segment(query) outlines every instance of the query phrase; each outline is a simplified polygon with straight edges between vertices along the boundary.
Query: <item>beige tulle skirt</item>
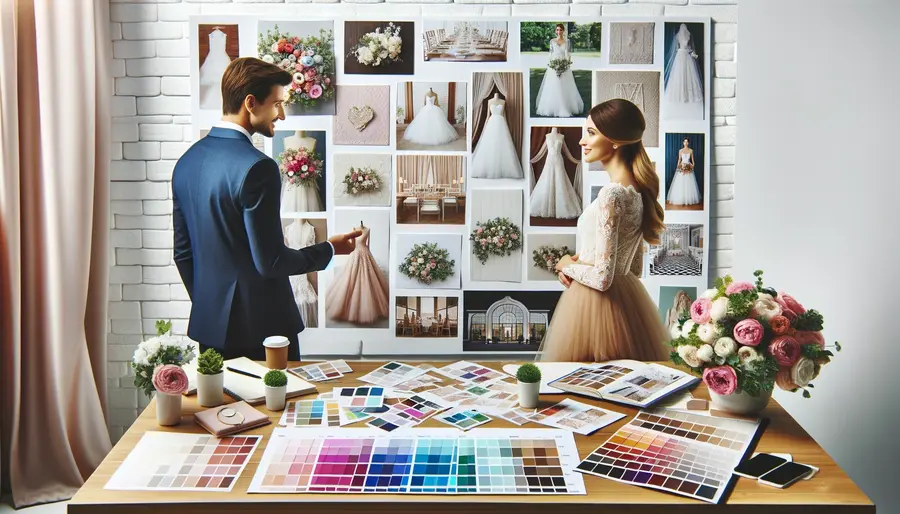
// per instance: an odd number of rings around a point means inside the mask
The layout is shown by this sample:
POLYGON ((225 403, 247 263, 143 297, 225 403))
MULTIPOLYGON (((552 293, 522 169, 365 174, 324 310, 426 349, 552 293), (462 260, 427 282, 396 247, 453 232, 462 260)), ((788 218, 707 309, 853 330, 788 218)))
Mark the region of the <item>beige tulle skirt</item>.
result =
POLYGON ((661 361, 668 360, 667 342, 669 337, 656 306, 638 278, 630 273, 616 275, 609 289, 600 291, 574 281, 560 298, 541 346, 542 353, 539 360, 555 362, 597 362, 620 359, 632 359, 642 361, 661 361))

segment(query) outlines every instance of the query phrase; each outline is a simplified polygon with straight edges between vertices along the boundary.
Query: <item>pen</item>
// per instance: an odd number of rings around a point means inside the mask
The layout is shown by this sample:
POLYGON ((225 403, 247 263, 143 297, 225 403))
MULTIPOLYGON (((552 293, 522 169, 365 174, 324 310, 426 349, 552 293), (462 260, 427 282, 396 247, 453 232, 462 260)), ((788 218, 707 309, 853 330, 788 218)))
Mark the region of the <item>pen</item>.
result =
POLYGON ((227 370, 230 371, 247 376, 259 379, 261 379, 262 378, 254 374, 244 371, 236 369, 230 367, 226 367, 227 370))

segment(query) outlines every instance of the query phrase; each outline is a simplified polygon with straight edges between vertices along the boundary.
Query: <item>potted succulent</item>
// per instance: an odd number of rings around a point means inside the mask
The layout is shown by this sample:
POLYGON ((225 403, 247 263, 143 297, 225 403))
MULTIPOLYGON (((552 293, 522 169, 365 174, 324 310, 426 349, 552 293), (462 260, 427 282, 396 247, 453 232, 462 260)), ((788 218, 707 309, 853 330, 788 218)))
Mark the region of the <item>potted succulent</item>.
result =
POLYGON ((286 400, 287 376, 282 370, 270 370, 265 374, 263 378, 265 389, 266 406, 269 411, 279 411, 284 409, 286 400))
POLYGON ((541 378, 541 370, 535 365, 530 363, 526 363, 519 367, 516 373, 516 377, 518 382, 518 397, 519 405, 523 408, 535 408, 538 404, 541 378))
POLYGON ((197 392, 199 404, 204 407, 214 407, 222 404, 223 400, 224 377, 223 368, 223 357, 214 348, 208 348, 198 357, 197 378, 197 392))

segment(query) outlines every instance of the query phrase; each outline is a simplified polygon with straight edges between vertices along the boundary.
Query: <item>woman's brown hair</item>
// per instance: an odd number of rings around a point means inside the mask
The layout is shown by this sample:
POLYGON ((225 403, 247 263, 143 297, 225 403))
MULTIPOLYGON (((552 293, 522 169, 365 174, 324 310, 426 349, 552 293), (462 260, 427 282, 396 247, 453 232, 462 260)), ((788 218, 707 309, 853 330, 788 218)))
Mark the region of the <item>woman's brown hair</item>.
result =
POLYGON ((240 110, 245 98, 249 95, 253 96, 260 102, 264 102, 271 93, 273 86, 286 86, 292 83, 293 78, 290 73, 275 65, 253 57, 242 57, 231 62, 223 73, 221 84, 221 88, 223 103, 223 114, 237 114, 240 110))
POLYGON ((643 201, 643 211, 642 230, 644 240, 651 244, 658 244, 660 234, 665 230, 664 217, 664 210, 657 200, 659 193, 659 180, 653 165, 642 143, 642 138, 646 125, 644 116, 636 105, 626 99, 613 99, 594 106, 590 111, 589 116, 599 131, 608 139, 618 145, 618 154, 621 160, 632 173, 643 201))

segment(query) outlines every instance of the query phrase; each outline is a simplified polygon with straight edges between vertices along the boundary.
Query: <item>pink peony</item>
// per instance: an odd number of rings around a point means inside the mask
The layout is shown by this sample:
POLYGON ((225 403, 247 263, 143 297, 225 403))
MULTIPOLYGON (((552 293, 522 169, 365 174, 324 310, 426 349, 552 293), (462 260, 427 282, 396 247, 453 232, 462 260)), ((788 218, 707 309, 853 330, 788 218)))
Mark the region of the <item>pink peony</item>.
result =
POLYGON ((800 345, 807 345, 814 344, 824 348, 825 346, 825 341, 824 337, 820 331, 797 331, 794 336, 800 345))
POLYGON ((168 364, 157 367, 153 372, 152 381, 154 387, 158 392, 166 394, 182 394, 188 390, 188 379, 187 375, 181 367, 173 364, 168 364))
POLYGON ((736 341, 743 345, 752 346, 757 346, 762 340, 764 333, 763 327, 758 320, 751 318, 747 318, 736 324, 733 335, 736 341))
POLYGON ((692 320, 698 324, 705 324, 711 320, 710 312, 712 305, 712 301, 707 298, 699 298, 692 303, 690 310, 692 320))
POLYGON ((784 315, 790 319, 794 319, 801 314, 805 313, 806 309, 791 296, 781 291, 775 300, 782 308, 784 315))
POLYGON ((730 295, 744 291, 752 291, 756 290, 756 286, 751 283, 747 282, 733 282, 726 287, 725 295, 730 295))
POLYGON ((738 381, 735 370, 730 366, 725 365, 714 367, 706 368, 703 372, 702 378, 704 382, 712 392, 721 395, 729 395, 734 393, 737 389, 738 381))
POLYGON ((309 93, 310 97, 316 99, 314 98, 319 98, 322 94, 322 87, 317 84, 310 88, 309 93))
POLYGON ((768 349, 769 353, 774 357, 780 366, 791 367, 801 357, 801 347, 797 340, 791 336, 784 335, 776 338, 769 344, 768 349))

